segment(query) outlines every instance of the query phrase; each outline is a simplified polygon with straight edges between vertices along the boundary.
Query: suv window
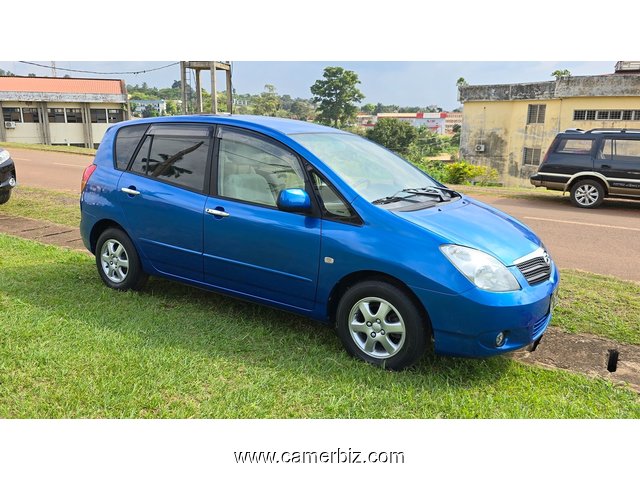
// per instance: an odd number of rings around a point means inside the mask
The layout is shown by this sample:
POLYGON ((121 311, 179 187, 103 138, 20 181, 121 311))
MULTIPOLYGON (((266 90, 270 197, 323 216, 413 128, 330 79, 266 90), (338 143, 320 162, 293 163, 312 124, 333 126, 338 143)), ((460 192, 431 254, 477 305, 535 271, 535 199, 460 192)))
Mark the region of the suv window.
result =
MULTIPOLYGON (((147 124, 143 124, 141 125, 134 125, 121 128, 116 135, 115 146, 115 152, 116 168, 120 170, 126 170, 127 167, 132 156, 142 137, 146 131, 149 125, 147 124)), ((94 110, 92 110, 92 119, 93 115, 94 110)))
POLYGON ((632 161, 636 162, 640 160, 640 140, 624 139, 606 139, 603 143, 601 154, 601 158, 609 160, 612 159, 626 161, 632 161))
POLYGON ((131 167, 131 171, 183 187, 200 192, 204 191, 206 169, 209 150, 211 128, 204 126, 187 125, 183 126, 169 125, 153 125, 149 130, 142 145, 137 154, 131 167))
POLYGON ((289 188, 304 188, 304 176, 297 157, 286 148, 257 134, 227 127, 220 127, 219 137, 220 141, 218 160, 218 194, 225 197, 275 207, 278 194, 281 190, 289 188))
POLYGON ((579 154, 581 155, 590 154, 593 144, 593 140, 589 139, 569 139, 560 140, 556 149, 556 153, 571 154, 579 154))

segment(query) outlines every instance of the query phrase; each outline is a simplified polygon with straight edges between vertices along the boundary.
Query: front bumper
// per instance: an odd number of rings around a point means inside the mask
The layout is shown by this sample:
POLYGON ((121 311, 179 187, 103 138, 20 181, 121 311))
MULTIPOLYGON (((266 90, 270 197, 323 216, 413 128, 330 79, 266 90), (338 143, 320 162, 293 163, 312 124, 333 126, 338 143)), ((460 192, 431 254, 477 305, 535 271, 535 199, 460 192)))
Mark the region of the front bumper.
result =
POLYGON ((0 190, 7 190, 13 188, 17 184, 16 179, 16 174, 14 162, 10 159, 4 162, 0 166, 0 190))
POLYGON ((557 268, 553 264, 550 280, 535 286, 527 285, 518 291, 500 293, 488 292, 473 288, 459 295, 447 295, 419 289, 414 290, 427 309, 433 329, 435 351, 440 354, 469 357, 486 357, 504 353, 525 347, 541 337, 552 319, 552 298, 558 288, 559 278, 557 268), (496 346, 496 337, 501 332, 505 334, 506 340, 502 346, 496 346))

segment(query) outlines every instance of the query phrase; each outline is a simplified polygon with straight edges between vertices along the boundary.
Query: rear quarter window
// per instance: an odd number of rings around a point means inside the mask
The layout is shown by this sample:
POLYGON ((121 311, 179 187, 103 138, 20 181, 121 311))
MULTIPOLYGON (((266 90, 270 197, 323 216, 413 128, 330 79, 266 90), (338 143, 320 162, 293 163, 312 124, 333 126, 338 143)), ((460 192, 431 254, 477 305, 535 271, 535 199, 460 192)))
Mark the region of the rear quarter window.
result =
POLYGON ((133 125, 120 128, 116 135, 115 146, 115 160, 116 168, 120 170, 126 170, 127 166, 139 143, 149 126, 149 124, 142 124, 140 125, 133 125))
POLYGON ((586 155, 590 154, 593 144, 593 139, 570 139, 563 139, 559 141, 555 151, 556 153, 571 154, 582 155, 586 155))

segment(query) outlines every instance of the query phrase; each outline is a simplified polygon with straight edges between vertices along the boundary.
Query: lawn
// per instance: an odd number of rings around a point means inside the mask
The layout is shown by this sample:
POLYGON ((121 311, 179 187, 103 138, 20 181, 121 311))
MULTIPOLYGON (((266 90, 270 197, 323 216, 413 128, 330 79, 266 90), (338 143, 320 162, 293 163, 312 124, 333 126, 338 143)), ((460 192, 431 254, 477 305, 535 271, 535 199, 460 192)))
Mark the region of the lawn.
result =
POLYGON ((101 284, 91 256, 0 234, 0 387, 0 417, 187 418, 640 418, 640 401, 637 394, 608 382, 571 373, 545 370, 500 357, 484 360, 455 359, 429 355, 414 369, 399 373, 387 372, 347 357, 332 331, 305 319, 155 278, 141 293, 111 291, 101 284))
POLYGON ((74 146, 58 145, 33 144, 27 143, 0 142, 0 147, 4 148, 10 151, 13 149, 22 149, 37 150, 70 153, 94 156, 97 150, 92 148, 78 147, 74 146))
POLYGON ((20 186, 12 190, 11 199, 6 204, 0 205, 0 214, 19 216, 40 220, 47 220, 54 223, 69 226, 78 227, 80 222, 80 213, 79 194, 61 192, 38 188, 20 186))

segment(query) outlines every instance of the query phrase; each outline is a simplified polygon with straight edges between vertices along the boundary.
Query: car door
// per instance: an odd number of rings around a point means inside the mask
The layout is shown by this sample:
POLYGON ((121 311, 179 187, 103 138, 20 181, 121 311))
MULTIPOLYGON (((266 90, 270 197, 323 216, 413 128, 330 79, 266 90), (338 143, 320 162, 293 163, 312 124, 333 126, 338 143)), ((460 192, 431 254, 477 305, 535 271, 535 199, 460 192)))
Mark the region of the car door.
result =
POLYGON ((606 137, 602 139, 598 154, 595 163, 595 170, 603 175, 607 178, 610 188, 610 194, 629 195, 640 195, 640 138, 636 139, 634 138, 606 137))
POLYGON ((118 186, 122 206, 127 222, 126 229, 132 237, 141 253, 159 272, 182 278, 199 281, 203 280, 202 254, 203 250, 203 217, 209 181, 209 160, 212 141, 212 127, 204 124, 158 124, 149 128, 128 170, 121 176, 118 186))
POLYGON ((270 138, 250 131, 221 125, 218 132, 217 167, 214 175, 216 179, 212 195, 206 202, 204 225, 204 267, 205 281, 216 287, 304 310, 312 310, 315 301, 321 238, 321 220, 313 215, 280 211, 276 205, 277 193, 286 188, 305 188, 305 177, 298 157, 285 146, 270 138))

